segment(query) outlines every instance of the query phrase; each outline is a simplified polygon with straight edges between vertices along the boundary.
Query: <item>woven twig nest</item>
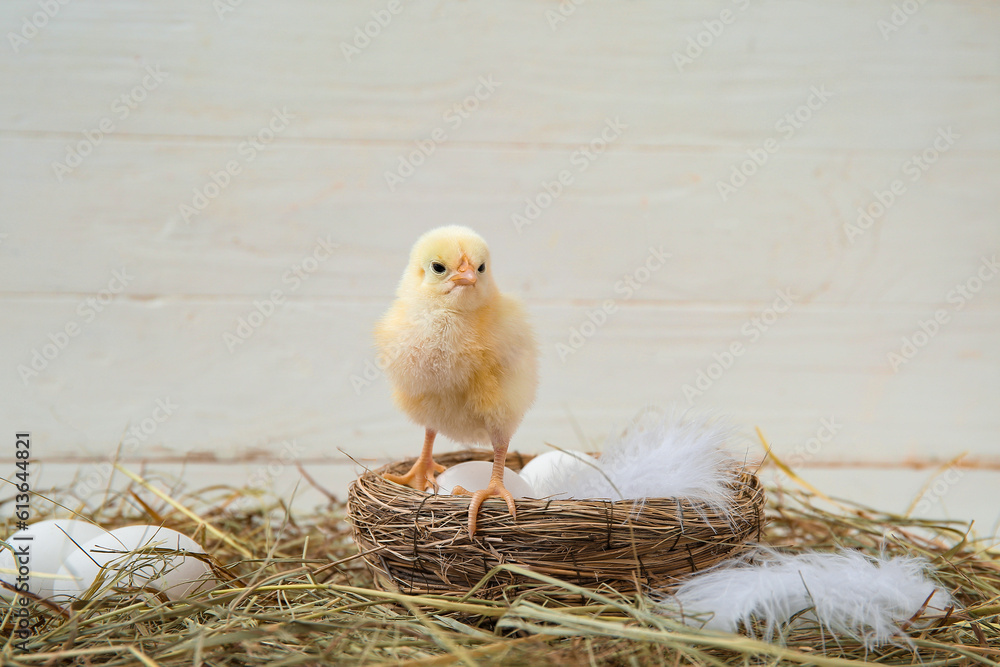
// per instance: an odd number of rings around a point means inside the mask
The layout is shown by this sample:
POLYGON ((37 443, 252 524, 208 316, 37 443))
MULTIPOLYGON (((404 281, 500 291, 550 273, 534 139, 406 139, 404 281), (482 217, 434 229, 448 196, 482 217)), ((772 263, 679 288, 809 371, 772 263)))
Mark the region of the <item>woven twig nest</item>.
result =
MULTIPOLYGON (((502 499, 488 499, 480 510, 476 535, 471 539, 467 529, 469 497, 433 495, 388 482, 381 473, 405 473, 415 461, 409 458, 366 473, 351 484, 348 495, 348 513, 356 543, 381 589, 414 594, 465 595, 499 564, 512 564, 593 590, 606 587, 625 594, 670 588, 688 575, 745 551, 747 541, 759 539, 763 522, 764 493, 755 475, 744 472, 734 476, 735 501, 728 516, 702 504, 675 498, 649 498, 644 501, 560 500, 517 499, 517 520, 513 521, 502 499)), ((513 572, 501 569, 475 591, 476 598, 501 599, 535 588, 560 599, 574 596, 513 572)), ((492 451, 469 451, 435 455, 436 460, 447 467, 468 460, 492 460, 492 451)), ((512 452, 507 456, 507 466, 517 471, 533 457, 512 452)))

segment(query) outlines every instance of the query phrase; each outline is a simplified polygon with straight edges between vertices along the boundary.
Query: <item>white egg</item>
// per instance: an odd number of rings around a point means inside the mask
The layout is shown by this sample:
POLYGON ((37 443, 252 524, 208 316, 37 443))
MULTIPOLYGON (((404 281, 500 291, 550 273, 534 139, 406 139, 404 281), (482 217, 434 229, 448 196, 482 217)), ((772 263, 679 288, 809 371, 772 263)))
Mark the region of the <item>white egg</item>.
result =
POLYGON ((151 525, 138 525, 119 528, 103 534, 87 543, 81 551, 70 554, 59 573, 71 576, 56 583, 54 600, 64 604, 83 597, 104 567, 98 598, 110 595, 114 588, 123 589, 151 588, 164 593, 170 599, 180 599, 212 586, 216 582, 207 563, 191 555, 155 553, 156 548, 204 554, 204 550, 199 544, 182 534, 170 529, 151 525))
POLYGON ((589 486, 586 481, 602 476, 602 469, 598 460, 582 452, 555 450, 538 455, 531 460, 521 469, 521 476, 534 490, 537 498, 572 499, 578 496, 571 491, 582 486, 589 486))
MULTIPOLYGON (((437 476, 440 495, 451 495, 454 486, 461 486, 472 492, 486 488, 490 482, 493 466, 492 462, 482 461, 467 461, 456 465, 449 468, 437 476)), ((531 497, 535 494, 529 484, 516 472, 509 468, 505 468, 503 481, 506 489, 516 498, 524 498, 531 497)))
MULTIPOLYGON (((34 523, 4 540, 19 554, 15 557, 8 549, 0 549, 0 580, 16 586, 20 567, 27 567, 28 591, 46 599, 53 595, 59 570, 67 557, 89 541, 104 533, 103 529, 91 523, 69 519, 53 519, 34 523)), ((0 586, 0 598, 11 599, 15 593, 0 586)))

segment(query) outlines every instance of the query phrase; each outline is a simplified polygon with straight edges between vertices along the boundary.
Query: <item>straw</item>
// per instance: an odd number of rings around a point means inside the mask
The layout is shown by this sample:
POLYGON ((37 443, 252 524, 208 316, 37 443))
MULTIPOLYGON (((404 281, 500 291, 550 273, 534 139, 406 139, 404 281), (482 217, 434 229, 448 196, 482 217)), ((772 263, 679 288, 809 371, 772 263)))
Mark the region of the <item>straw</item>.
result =
MULTIPOLYGON (((1000 659, 1000 554, 969 536, 969 525, 882 513, 844 501, 834 510, 809 490, 767 489, 768 503, 760 540, 787 550, 854 548, 868 554, 919 554, 931 559, 934 578, 954 595, 960 606, 920 627, 909 627, 913 647, 885 646, 871 651, 848 637, 834 636, 804 619, 785 633, 783 644, 768 644, 742 635, 702 631, 657 614, 641 589, 653 578, 622 582, 620 587, 582 577, 577 583, 529 564, 517 565, 503 554, 520 539, 506 534, 524 525, 560 520, 564 510, 530 508, 520 500, 517 525, 489 500, 481 520, 484 533, 475 543, 456 533, 455 543, 506 561, 488 570, 479 588, 456 585, 450 595, 379 590, 363 559, 398 548, 398 538, 386 548, 360 557, 345 518, 348 507, 334 499, 313 511, 287 512, 283 499, 263 496, 260 508, 250 502, 260 491, 217 486, 160 499, 139 481, 124 492, 110 492, 102 505, 86 517, 108 528, 152 521, 199 539, 215 563, 219 584, 186 600, 168 601, 150 591, 124 589, 60 613, 40 602, 27 603, 36 630, 23 652, 14 648, 14 606, 0 605, 0 662, 5 665, 346 665, 526 665, 830 665, 995 665, 1000 659), (146 494, 140 504, 130 492, 146 494)), ((629 526, 640 556, 642 541, 656 532, 642 517, 651 504, 660 519, 669 515, 651 500, 639 515, 615 508, 612 525, 629 526)), ((59 505, 75 506, 69 492, 55 489, 35 497, 36 520, 66 515, 59 505)), ((464 508, 426 505, 418 511, 418 525, 431 515, 440 525, 464 524, 464 508)), ((569 536, 583 535, 582 524, 595 525, 592 516, 579 509, 567 519, 569 536)), ((14 493, 0 499, 3 534, 12 533, 14 493)), ((430 526, 431 543, 450 548, 436 522, 430 526)), ((685 531, 698 522, 684 510, 685 531)), ((606 521, 593 540, 607 539, 606 521)), ((452 572, 465 571, 462 563, 452 563, 452 572)))

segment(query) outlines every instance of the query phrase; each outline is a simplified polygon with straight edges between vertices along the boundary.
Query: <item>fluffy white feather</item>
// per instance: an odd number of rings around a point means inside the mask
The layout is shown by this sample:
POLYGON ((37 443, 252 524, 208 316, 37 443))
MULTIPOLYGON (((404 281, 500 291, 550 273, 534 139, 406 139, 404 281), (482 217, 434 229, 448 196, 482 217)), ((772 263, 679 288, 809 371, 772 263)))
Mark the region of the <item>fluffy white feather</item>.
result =
POLYGON ((901 640, 908 641, 899 624, 916 616, 926 604, 929 611, 945 610, 952 602, 949 594, 927 577, 928 564, 926 560, 914 557, 873 558, 849 549, 834 553, 809 552, 795 555, 783 554, 761 547, 747 557, 732 560, 691 578, 664 602, 664 608, 682 612, 687 623, 733 632, 741 625, 750 631, 752 618, 762 622, 765 639, 772 640, 781 627, 798 614, 816 622, 826 630, 854 637, 870 646, 901 640))
POLYGON ((618 438, 608 443, 600 459, 604 469, 625 500, 652 497, 678 497, 719 507, 727 507, 732 497, 731 483, 738 462, 728 448, 734 437, 734 430, 727 423, 708 417, 659 416, 651 414, 635 423, 618 438))
POLYGON ((610 438, 599 459, 600 469, 590 466, 562 466, 551 469, 538 486, 547 490, 562 490, 569 497, 579 499, 643 499, 651 497, 681 497, 694 502, 702 502, 721 509, 727 507, 732 498, 732 490, 729 485, 742 462, 735 458, 729 447, 734 438, 733 429, 722 421, 707 416, 689 417, 684 415, 648 413, 636 421, 619 436, 610 438))

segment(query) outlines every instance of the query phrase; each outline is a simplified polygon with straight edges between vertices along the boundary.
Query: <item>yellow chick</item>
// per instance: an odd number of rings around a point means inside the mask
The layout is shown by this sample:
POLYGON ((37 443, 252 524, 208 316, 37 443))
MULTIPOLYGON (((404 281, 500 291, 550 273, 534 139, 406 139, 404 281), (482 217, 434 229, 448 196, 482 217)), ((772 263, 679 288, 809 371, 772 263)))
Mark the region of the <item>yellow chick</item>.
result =
MULTIPOLYGON (((485 498, 502 497, 516 521, 516 509, 512 495, 502 486, 508 442, 534 399, 537 383, 538 349, 523 306, 516 299, 500 293, 494 281, 488 246, 474 230, 460 226, 447 226, 428 231, 416 241, 397 291, 397 299, 375 327, 375 342, 387 363, 385 371, 392 385, 394 401, 415 422, 425 427, 424 449, 411 470, 403 475, 384 475, 388 480, 420 490, 436 486, 435 473, 445 470, 431 458, 434 439, 438 433, 464 444, 491 444, 495 453, 492 474, 488 487, 471 493, 468 524, 470 534, 475 534, 477 513, 485 498)), ((470 494, 458 486, 453 493, 470 494)))

